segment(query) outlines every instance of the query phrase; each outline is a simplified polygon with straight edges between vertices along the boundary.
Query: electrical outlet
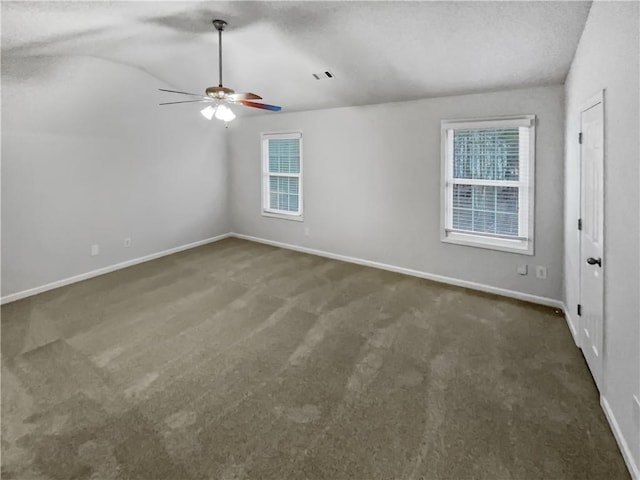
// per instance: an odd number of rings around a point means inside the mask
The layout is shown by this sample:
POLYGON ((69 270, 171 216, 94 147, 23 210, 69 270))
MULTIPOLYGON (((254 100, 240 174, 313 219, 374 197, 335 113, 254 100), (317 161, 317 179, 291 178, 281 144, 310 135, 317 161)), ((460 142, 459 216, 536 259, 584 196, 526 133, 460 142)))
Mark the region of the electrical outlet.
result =
POLYGON ((100 248, 98 244, 95 244, 91 245, 91 255, 94 256, 99 255, 100 251, 100 248))
POLYGON ((125 239, 124 237, 124 247, 129 248, 127 247, 131 247, 132 241, 130 237, 126 237, 125 239))
POLYGON ((539 265, 537 266, 536 267, 536 277, 539 279, 546 279, 547 277, 547 269, 545 266, 541 266, 539 265))
POLYGON ((517 268, 517 272, 519 275, 523 275, 523 276, 528 274, 528 268, 527 264, 523 264, 525 265, 519 265, 517 268))

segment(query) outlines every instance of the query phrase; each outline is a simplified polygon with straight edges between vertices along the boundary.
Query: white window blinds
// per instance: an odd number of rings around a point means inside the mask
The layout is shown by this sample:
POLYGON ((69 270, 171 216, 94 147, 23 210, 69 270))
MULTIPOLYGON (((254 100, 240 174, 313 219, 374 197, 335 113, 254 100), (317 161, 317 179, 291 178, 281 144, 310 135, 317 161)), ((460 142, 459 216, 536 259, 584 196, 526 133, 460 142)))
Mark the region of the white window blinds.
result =
POLYGON ((263 212, 281 215, 298 216, 302 215, 302 174, 301 133, 292 133, 290 134, 263 134, 263 212))
POLYGON ((533 231, 532 218, 533 186, 533 116, 514 119, 465 122, 443 122, 444 194, 444 225, 443 240, 509 250, 532 250, 533 231))

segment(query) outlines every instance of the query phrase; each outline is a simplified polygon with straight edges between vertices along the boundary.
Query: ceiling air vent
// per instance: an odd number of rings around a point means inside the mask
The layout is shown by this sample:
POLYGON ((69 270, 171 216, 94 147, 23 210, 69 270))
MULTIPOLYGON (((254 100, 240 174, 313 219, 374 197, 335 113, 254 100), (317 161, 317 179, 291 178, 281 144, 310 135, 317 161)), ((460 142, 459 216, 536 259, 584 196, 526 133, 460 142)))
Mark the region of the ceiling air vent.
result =
POLYGON ((329 71, 323 71, 325 72, 317 73, 313 73, 312 76, 317 80, 326 79, 330 79, 334 78, 334 74, 329 71))

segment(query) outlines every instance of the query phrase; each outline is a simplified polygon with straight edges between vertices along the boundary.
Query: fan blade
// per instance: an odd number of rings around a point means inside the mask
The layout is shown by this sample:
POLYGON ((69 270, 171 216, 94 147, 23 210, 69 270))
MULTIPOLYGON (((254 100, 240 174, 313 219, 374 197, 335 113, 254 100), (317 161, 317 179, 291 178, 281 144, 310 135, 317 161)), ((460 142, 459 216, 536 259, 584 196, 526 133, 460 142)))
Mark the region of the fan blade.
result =
POLYGON ((159 91, 163 91, 165 92, 181 94, 186 95, 188 95, 202 97, 204 96, 201 94, 196 94, 185 92, 171 90, 165 89, 159 89, 159 91))
POLYGON ((263 98, 261 96, 251 93, 239 93, 235 94, 231 94, 227 96, 231 101, 250 100, 259 100, 263 98))
POLYGON ((186 101, 168 102, 158 104, 161 105, 180 104, 183 103, 192 103, 207 102, 211 102, 211 101, 207 99, 203 99, 201 100, 194 100, 186 101))
POLYGON ((258 103, 254 102, 241 100, 238 103, 245 106, 262 109, 273 111, 280 111, 283 107, 271 105, 258 103))

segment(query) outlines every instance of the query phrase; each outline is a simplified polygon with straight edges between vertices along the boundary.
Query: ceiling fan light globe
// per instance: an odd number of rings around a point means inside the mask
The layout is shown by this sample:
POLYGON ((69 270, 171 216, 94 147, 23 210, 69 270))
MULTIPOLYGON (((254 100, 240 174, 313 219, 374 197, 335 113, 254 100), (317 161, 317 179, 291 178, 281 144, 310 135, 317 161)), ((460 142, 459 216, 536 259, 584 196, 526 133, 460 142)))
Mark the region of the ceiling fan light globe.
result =
POLYGON ((216 112, 216 108, 214 108, 214 107, 210 105, 200 111, 202 115, 209 120, 211 120, 216 112))
POLYGON ((232 121, 236 117, 234 113, 233 113, 231 109, 224 105, 219 105, 216 110, 215 113, 215 117, 220 120, 222 120, 226 122, 228 122, 232 121))

